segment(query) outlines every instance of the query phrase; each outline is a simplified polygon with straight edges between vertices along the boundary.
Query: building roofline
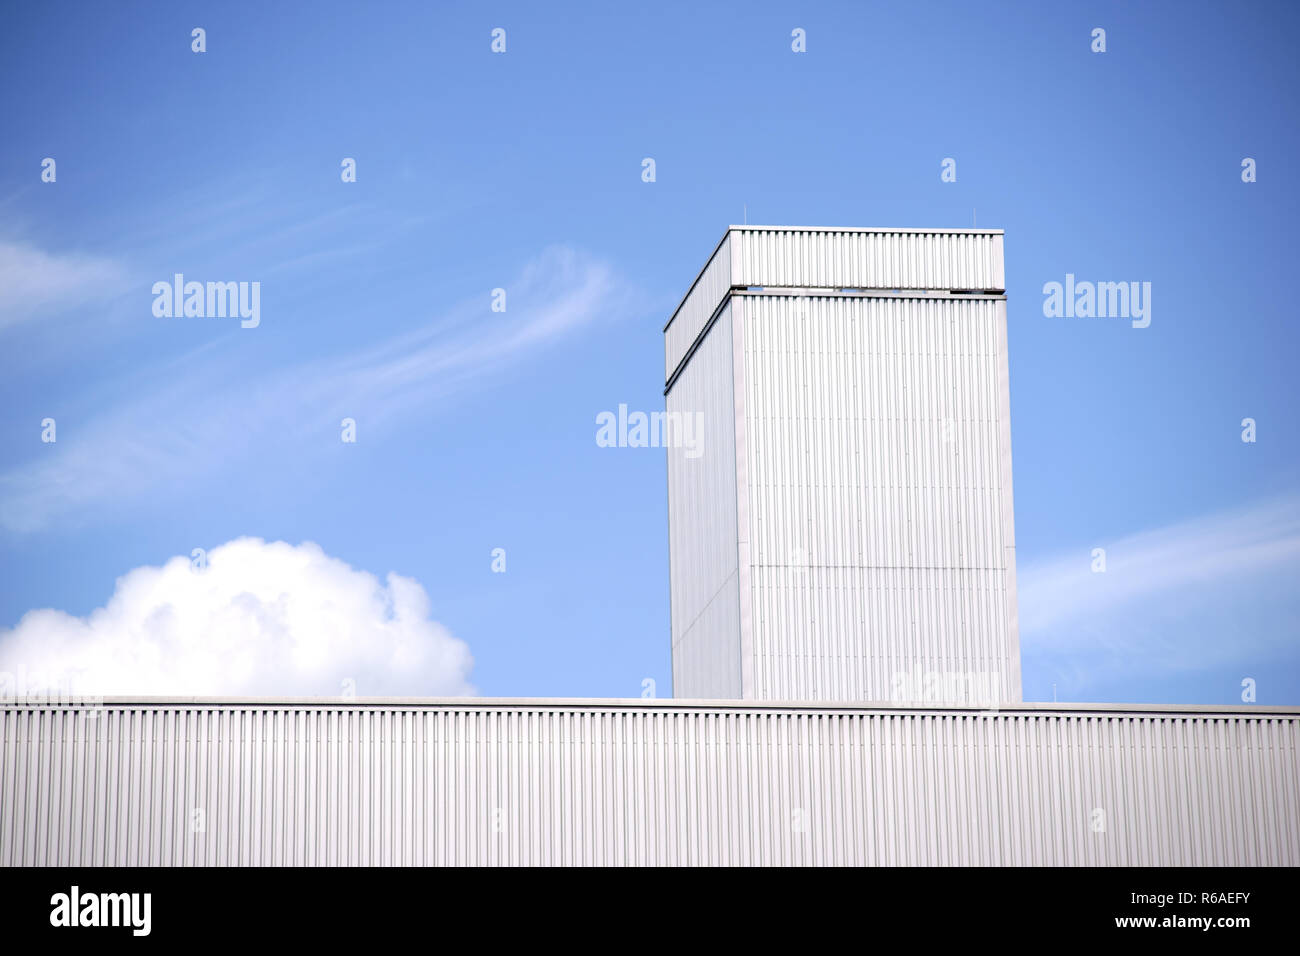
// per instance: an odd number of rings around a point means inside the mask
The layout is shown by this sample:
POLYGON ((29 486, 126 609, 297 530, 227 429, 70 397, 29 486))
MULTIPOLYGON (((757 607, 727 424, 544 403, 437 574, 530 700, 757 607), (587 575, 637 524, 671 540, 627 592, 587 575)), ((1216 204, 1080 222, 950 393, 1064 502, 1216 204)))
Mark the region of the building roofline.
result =
POLYGON ((1005 235, 1004 229, 987 229, 954 227, 950 228, 877 227, 806 226, 798 225, 767 225, 733 224, 727 227, 728 232, 736 230, 745 231, 870 233, 897 234, 950 234, 1005 235))
POLYGON ((733 231, 810 232, 830 232, 849 233, 919 235, 950 234, 985 235, 1005 235, 1004 229, 951 228, 846 227, 834 226, 788 226, 733 224, 727 226, 688 288, 674 308, 662 330, 666 332, 706 271, 724 242, 733 231))
POLYGON ((1005 290, 959 292, 935 290, 899 290, 816 287, 785 287, 743 288, 733 287, 727 291, 711 317, 704 325, 666 382, 662 394, 667 395, 732 298, 741 297, 795 297, 799 298, 926 299, 1007 301, 1005 290))
POLYGON ((683 306, 690 297, 696 286, 713 261, 714 258, 731 233, 736 227, 728 226, 709 254, 702 266, 686 291, 672 311, 669 318, 661 331, 666 333, 683 306))
POLYGON ((725 699, 561 698, 414 697, 376 697, 246 696, 127 696, 85 697, 78 701, 59 702, 0 701, 0 709, 74 709, 88 707, 235 707, 316 707, 466 709, 644 710, 721 710, 743 712, 893 713, 956 715, 1005 714, 1069 715, 1073 714, 1193 716, 1214 715, 1237 717, 1300 716, 1300 706, 1250 705, 1181 705, 1137 703, 1085 703, 1029 702, 1001 704, 995 708, 959 704, 835 701, 764 701, 725 699))

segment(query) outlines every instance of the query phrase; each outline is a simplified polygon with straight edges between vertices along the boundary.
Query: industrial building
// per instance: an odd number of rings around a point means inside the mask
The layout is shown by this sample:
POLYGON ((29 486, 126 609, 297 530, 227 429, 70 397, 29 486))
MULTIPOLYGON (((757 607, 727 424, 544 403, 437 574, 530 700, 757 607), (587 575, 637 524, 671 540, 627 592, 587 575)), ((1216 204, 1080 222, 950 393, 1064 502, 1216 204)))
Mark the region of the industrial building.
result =
POLYGON ((1021 698, 1016 604, 1003 235, 1000 230, 789 229, 730 227, 665 329, 667 411, 703 413, 704 455, 669 449, 669 510, 674 694, 682 697, 796 700, 920 700, 908 685, 957 689, 955 702, 1014 702, 1021 698))
POLYGON ((1021 702, 1012 497, 1006 307, 1001 230, 816 229, 731 226, 665 327, 667 412, 703 417, 702 445, 667 449, 674 700, 120 699, 74 703, 19 701, 0 706, 0 865, 1300 865, 1300 707, 1035 704, 1021 702))

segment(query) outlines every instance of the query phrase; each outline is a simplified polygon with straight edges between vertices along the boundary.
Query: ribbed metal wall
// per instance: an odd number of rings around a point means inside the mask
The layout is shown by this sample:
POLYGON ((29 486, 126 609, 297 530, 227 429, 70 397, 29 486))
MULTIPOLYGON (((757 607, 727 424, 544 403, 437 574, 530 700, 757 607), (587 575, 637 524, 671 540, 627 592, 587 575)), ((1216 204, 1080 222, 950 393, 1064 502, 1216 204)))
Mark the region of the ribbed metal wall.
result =
POLYGON ((668 448, 669 551, 673 677, 673 694, 684 697, 742 697, 737 538, 735 415, 733 396, 732 308, 727 304, 666 396, 668 414, 703 416, 698 454, 681 446, 668 448))
POLYGON ((1005 291, 1003 267, 1003 233, 999 230, 892 230, 757 227, 731 227, 734 284, 738 286, 890 290, 1005 291))
POLYGON ((731 226, 665 327, 665 378, 669 381, 724 298, 732 288, 763 287, 893 290, 1004 291, 1003 236, 1001 230, 930 230, 731 226))
POLYGON ((732 286, 732 265, 730 245, 731 235, 728 231, 665 328, 665 381, 670 379, 712 317, 732 286))
POLYGON ((770 295, 746 294, 732 299, 743 334, 744 432, 754 667, 753 696, 759 699, 838 700, 931 699, 914 695, 928 675, 980 675, 966 700, 1019 700, 1019 661, 1010 597, 1010 494, 1003 490, 1001 300, 994 297, 899 297, 770 295))
MULTIPOLYGON (((719 481, 689 489, 707 500, 677 501, 686 489, 670 479, 670 534, 687 548, 694 529, 679 524, 702 519, 700 532, 714 541, 719 512, 736 518, 738 614, 709 615, 707 628, 738 628, 721 646, 741 648, 740 694, 744 699, 982 701, 1021 699, 1011 461, 1002 234, 1000 230, 901 230, 731 226, 667 329, 670 408, 680 376, 705 374, 733 384, 735 497, 719 481), (699 334, 716 303, 731 303, 731 366, 719 348, 702 365, 699 334)), ((674 654, 677 693, 723 698, 735 691, 709 655, 674 654)), ((673 560, 673 593, 692 589, 695 564, 673 560)))
POLYGON ((907 709, 645 702, 463 701, 427 702, 107 702, 93 719, 84 711, 25 706, 0 708, 0 865, 838 864, 897 865, 1300 865, 1300 711, 1214 713, 1042 707, 992 713, 907 709), (203 829, 192 833, 195 810, 203 810, 203 829))

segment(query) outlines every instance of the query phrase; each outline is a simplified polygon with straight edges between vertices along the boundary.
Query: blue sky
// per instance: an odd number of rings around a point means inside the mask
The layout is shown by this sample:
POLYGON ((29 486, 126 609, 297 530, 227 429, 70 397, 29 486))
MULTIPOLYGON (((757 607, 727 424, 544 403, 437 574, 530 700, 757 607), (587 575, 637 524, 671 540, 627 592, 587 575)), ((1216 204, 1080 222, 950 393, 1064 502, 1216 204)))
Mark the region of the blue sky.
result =
MULTIPOLYGON (((1300 704, 1300 495, 1293 302, 1297 63, 1290 45, 1300 16, 1293 4, 652 4, 331 4, 84 4, 6 7, 0 45, 0 629, 43 607, 81 618, 108 603, 120 575, 244 537, 315 545, 351 570, 418 581, 432 621, 469 646, 473 690, 489 696, 640 696, 645 677, 670 692, 664 451, 596 447, 595 416, 605 409, 662 409, 662 325, 728 223, 1005 228, 1015 487, 1025 698, 1074 700, 1235 703, 1252 677, 1261 703, 1300 704), (1042 285, 1065 277, 1152 283, 1152 324, 1143 330, 1119 320, 1044 318, 1042 285), (193 279, 261 282, 261 323, 154 317, 152 284, 180 272, 193 279), (358 421, 357 443, 339 441, 343 416, 358 421), (1089 571, 1095 547, 1107 549, 1106 575, 1089 571), (356 158, 357 182, 340 182, 342 158, 356 158), (40 442, 43 418, 56 419, 58 442, 40 442), (1257 160, 1258 182, 1242 183, 1242 158, 1257 160), (494 27, 508 31, 505 54, 489 50, 494 27), (57 160, 57 182, 41 182, 42 158, 57 160), (791 52, 793 28, 807 30, 807 53, 791 52), (206 29, 206 53, 191 52, 192 28, 206 29), (657 182, 641 181, 642 158, 656 159, 657 182), (1106 29, 1106 53, 1090 51, 1093 28, 1106 29), (506 573, 492 573, 491 550, 506 549, 506 573), (957 182, 939 179, 945 157, 957 160, 957 182), (496 287, 509 295, 505 314, 489 310, 496 287), (1257 442, 1241 441, 1244 417, 1257 420, 1257 442)), ((428 693, 413 672, 382 689, 428 693)))

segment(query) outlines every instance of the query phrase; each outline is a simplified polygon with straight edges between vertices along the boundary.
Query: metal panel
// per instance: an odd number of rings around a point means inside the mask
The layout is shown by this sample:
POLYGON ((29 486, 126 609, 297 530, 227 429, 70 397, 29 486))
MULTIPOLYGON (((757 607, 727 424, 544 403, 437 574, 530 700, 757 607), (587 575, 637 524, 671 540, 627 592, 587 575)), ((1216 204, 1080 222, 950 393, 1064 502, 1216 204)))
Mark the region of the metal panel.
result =
POLYGON ((1295 709, 1200 709, 1025 706, 998 712, 953 709, 640 701, 326 701, 160 702, 109 700, 99 709, 34 705, 0 706, 0 865, 719 865, 823 864, 880 865, 1300 865, 1300 712, 1295 709))
POLYGON ((753 695, 759 699, 894 699, 1017 700, 1021 691, 1012 599, 1014 575, 1009 453, 1003 456, 1006 411, 1001 300, 990 296, 951 297, 775 295, 739 294, 743 306, 746 508, 751 587, 740 599, 750 603, 754 665, 753 695), (978 696, 931 696, 925 685, 958 686, 963 677, 980 681, 978 696))
POLYGON ((1002 291, 1006 289, 1003 268, 1003 235, 1001 230, 837 229, 788 227, 732 227, 732 242, 737 286, 843 289, 967 291, 1002 291))
POLYGON ((1003 558, 1006 575, 1006 603, 1008 618, 1006 636, 1006 652, 1008 659, 1016 663, 1011 676, 1015 683, 1011 700, 1019 700, 1022 695, 1021 683, 1016 551, 1014 521, 1013 480, 1010 414, 1010 385, 1006 300, 1000 300, 996 305, 997 350, 998 354, 997 367, 999 399, 998 409, 1000 429, 999 440, 999 459, 1000 507, 1003 525, 1002 530, 1003 558))
POLYGON ((728 231, 665 327, 665 381, 669 381, 715 313, 732 285, 731 233, 728 231))
POLYGON ((730 289, 751 287, 774 288, 965 291, 1004 291, 1005 283, 1003 264, 1003 232, 999 230, 859 229, 841 228, 731 226, 665 327, 665 380, 670 381, 730 289))
POLYGON ((739 611, 740 607, 737 573, 734 567, 672 646, 673 695, 688 698, 743 698, 739 611))
MULTIPOLYGON (((674 616, 675 685, 679 693, 731 694, 732 682, 718 680, 717 667, 730 667, 730 645, 740 645, 740 695, 748 699, 950 699, 925 685, 978 679, 980 699, 1018 700, 1021 693, 1016 595, 1005 305, 1000 295, 952 295, 951 289, 1000 290, 1004 285, 1001 230, 828 229, 731 226, 666 330, 670 397, 680 376, 708 374, 733 383, 735 486, 670 483, 670 538, 689 539, 691 514, 703 514, 699 532, 714 541, 715 510, 737 520, 736 613, 731 612, 732 585, 716 592, 729 604, 702 619, 710 634, 736 623, 724 661, 703 649, 676 651, 686 624, 674 616), (716 348, 701 366, 709 311, 719 302, 730 304, 733 356, 729 367, 716 348)), ((673 593, 697 587, 689 561, 673 561, 673 593)))
POLYGON ((697 448, 668 447, 669 548, 674 695, 697 697, 738 697, 742 695, 737 568, 736 458, 732 369, 732 308, 726 304, 666 396, 669 419, 698 421, 697 448))
POLYGON ((805 566, 755 564, 751 569, 754 673, 754 699, 931 701, 937 703, 1002 703, 1014 697, 1013 672, 1018 672, 1018 661, 1005 655, 1007 628, 1006 573, 1001 570, 903 567, 835 567, 818 563, 805 566))

